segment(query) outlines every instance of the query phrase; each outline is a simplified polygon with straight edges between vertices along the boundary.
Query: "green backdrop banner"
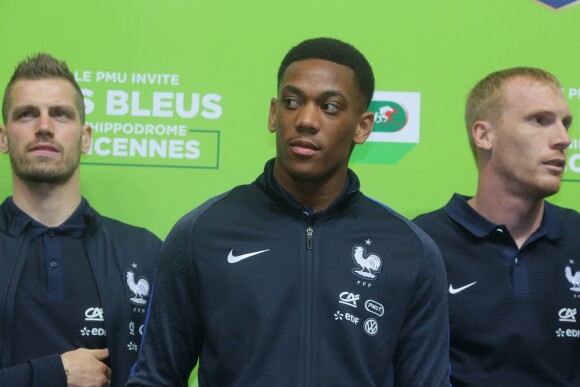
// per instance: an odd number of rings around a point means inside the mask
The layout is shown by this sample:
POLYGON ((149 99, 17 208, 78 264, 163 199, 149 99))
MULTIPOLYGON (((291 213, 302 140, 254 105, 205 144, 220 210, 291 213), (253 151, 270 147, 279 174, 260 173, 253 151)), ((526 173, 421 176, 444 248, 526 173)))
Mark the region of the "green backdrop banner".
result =
MULTIPOLYGON (((0 84, 5 85, 17 62, 31 53, 45 51, 66 60, 74 72, 86 98, 87 120, 92 124, 94 136, 91 152, 82 159, 82 192, 103 213, 150 229, 163 238, 182 215, 211 196, 252 180, 262 171, 263 163, 275 154, 274 136, 266 130, 269 102, 276 92, 276 70, 286 50, 303 39, 318 36, 338 37, 355 45, 369 58, 376 75, 376 93, 371 108, 376 114, 375 131, 368 143, 354 150, 352 168, 361 176, 363 192, 410 217, 442 206, 454 192, 474 194, 476 183, 476 172, 463 122, 463 106, 467 90, 485 75, 497 69, 522 65, 543 67, 559 76, 574 115, 578 116, 580 103, 580 73, 573 61, 580 11, 571 1, 493 0, 402 1, 380 0, 358 2, 297 0, 290 4, 274 1, 207 2, 182 0, 81 2, 62 0, 3 3, 0 7, 3 57, 0 63, 0 84), (543 3, 559 6, 572 3, 557 10, 543 3)), ((577 117, 570 130, 573 140, 561 192, 550 200, 560 205, 580 209, 580 121, 577 117)), ((0 157, 0 196, 5 197, 12 192, 8 157, 0 157)))
MULTIPOLYGON (((4 1, 0 7, 3 55, 0 64, 0 84, 5 85, 17 62, 31 53, 45 51, 69 62, 86 97, 87 121, 92 124, 94 136, 91 152, 82 159, 81 185, 83 194, 103 214, 150 229, 163 238, 181 216, 210 197, 254 179, 275 152, 274 136, 266 130, 270 99, 276 95, 276 70, 287 49, 306 38, 326 35, 349 41, 363 52, 374 67, 377 91, 371 108, 376 114, 375 132, 368 143, 355 150, 351 166, 361 178, 363 192, 409 217, 442 207, 454 192, 472 195, 476 187, 476 171, 463 122, 463 107, 467 91, 488 72, 520 65, 545 68, 559 77, 575 119, 569 132, 573 138, 561 192, 550 199, 559 205, 580 210, 580 72, 575 61, 580 10, 575 1, 491 0, 400 0, 336 1, 296 0, 290 3, 278 1, 102 0, 98 2, 63 0, 4 1)), ((11 194, 11 176, 8 157, 0 156, 0 197, 11 194)))

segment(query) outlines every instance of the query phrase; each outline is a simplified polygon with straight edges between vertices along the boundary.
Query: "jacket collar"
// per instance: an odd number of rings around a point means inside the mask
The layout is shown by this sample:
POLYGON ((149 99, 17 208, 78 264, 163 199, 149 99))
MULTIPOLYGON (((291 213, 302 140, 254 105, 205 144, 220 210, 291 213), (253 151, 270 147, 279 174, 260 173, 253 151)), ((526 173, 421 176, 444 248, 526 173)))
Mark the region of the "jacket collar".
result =
MULTIPOLYGON (((499 228, 505 229, 505 225, 499 225, 492 222, 473 209, 467 202, 471 197, 454 194, 450 201, 446 205, 443 209, 449 216, 475 236, 481 238, 486 237, 499 228)), ((563 236, 564 229, 562 217, 556 206, 548 202, 544 201, 544 211, 539 229, 534 234, 538 237, 545 235, 548 239, 557 239, 563 236)))
MULTIPOLYGON (((32 219, 15 205, 11 196, 9 196, 0 206, 0 231, 3 230, 8 234, 14 237, 20 236, 28 228, 40 224, 32 219)), ((100 215, 89 205, 85 198, 82 198, 81 203, 75 212, 69 219, 75 219, 77 224, 80 217, 84 218, 84 222, 88 226, 88 230, 91 231, 100 223, 101 219, 100 215)))
MULTIPOLYGON (((307 210, 302 204, 298 202, 287 192, 281 187, 274 177, 273 170, 275 159, 272 159, 266 162, 263 173, 257 178, 256 182, 264 191, 273 196, 278 200, 286 203, 301 212, 307 210)), ((342 192, 332 205, 327 209, 324 212, 347 205, 359 195, 361 195, 360 190, 360 182, 357 176, 352 170, 348 169, 347 174, 347 180, 342 192)))

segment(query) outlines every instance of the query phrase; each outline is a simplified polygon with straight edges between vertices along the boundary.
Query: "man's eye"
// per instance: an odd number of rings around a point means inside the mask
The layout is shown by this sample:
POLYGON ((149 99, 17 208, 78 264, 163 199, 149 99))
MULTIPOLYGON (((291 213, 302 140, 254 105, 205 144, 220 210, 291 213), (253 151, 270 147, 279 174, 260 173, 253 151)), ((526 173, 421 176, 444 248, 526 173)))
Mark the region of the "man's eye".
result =
POLYGON ((57 119, 66 119, 70 117, 70 116, 67 112, 63 111, 58 111, 54 113, 54 117, 57 119))
POLYGON ((26 112, 20 112, 22 113, 18 114, 18 118, 28 118, 33 117, 33 114, 30 112, 28 111, 24 111, 26 112))
POLYGON ((288 107, 289 108, 298 108, 299 106, 299 102, 294 98, 285 98, 283 101, 284 106, 288 107))
POLYGON ((335 103, 327 102, 328 103, 324 103, 322 106, 323 111, 331 113, 335 113, 341 110, 339 105, 335 103))
POLYGON ((539 125, 545 125, 549 122, 548 121, 545 117, 541 116, 536 116, 532 118, 532 122, 539 125))
POLYGON ((563 121, 562 119, 562 124, 564 125, 566 129, 569 129, 571 125, 572 121, 572 119, 564 119, 563 121))

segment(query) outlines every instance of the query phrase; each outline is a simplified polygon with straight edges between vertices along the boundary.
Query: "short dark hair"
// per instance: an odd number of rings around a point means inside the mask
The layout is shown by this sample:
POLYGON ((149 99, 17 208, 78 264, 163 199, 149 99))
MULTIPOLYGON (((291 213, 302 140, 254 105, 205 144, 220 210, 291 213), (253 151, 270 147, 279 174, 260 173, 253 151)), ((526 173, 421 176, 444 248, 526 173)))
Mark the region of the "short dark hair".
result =
POLYGON ((278 71, 277 79, 279 88, 281 80, 288 66, 294 62, 302 60, 313 59, 320 59, 325 60, 349 67, 354 71, 355 77, 355 82, 364 99, 366 109, 368 109, 374 93, 374 76, 371 66, 365 57, 353 46, 337 39, 320 37, 322 38, 309 39, 302 42, 290 49, 282 61, 278 71))
POLYGON ((77 92, 76 104, 80 114, 80 120, 83 125, 85 121, 85 108, 83 94, 67 64, 63 61, 59 61, 51 55, 46 53, 40 53, 29 56, 18 64, 9 82, 6 87, 3 98, 2 111, 2 116, 5 123, 6 123, 10 99, 9 94, 14 84, 19 80, 63 79, 71 83, 77 92))

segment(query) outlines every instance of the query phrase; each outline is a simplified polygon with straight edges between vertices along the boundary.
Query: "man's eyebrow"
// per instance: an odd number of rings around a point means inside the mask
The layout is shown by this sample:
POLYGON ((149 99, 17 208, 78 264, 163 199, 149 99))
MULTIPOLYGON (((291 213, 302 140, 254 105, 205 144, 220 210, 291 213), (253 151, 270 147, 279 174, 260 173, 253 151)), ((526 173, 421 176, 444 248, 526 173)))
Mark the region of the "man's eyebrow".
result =
POLYGON ((348 100, 347 96, 342 92, 338 90, 329 90, 324 92, 323 91, 322 95, 328 98, 329 97, 340 97, 346 100, 348 100))
POLYGON ((13 109, 14 110, 16 111, 17 110, 36 109, 38 108, 34 105, 30 104, 25 104, 27 105, 15 105, 13 109))
POLYGON ((289 92, 302 95, 303 93, 301 89, 295 86, 289 85, 284 85, 286 86, 282 87, 280 91, 283 92, 289 92))
MULTIPOLYGON (((555 111, 551 109, 543 108, 539 108, 534 110, 530 110, 528 114, 524 115, 527 117, 539 116, 540 115, 556 117, 561 113, 555 111)), ((572 117, 571 113, 570 115, 565 115, 564 118, 570 118, 572 117)))
MULTIPOLYGON (((346 100, 348 99, 344 93, 338 90, 328 90, 323 92, 319 95, 321 95, 326 98, 331 97, 340 97, 345 99, 346 100)), ((280 91, 283 92, 288 92, 300 95, 304 94, 302 90, 299 88, 295 86, 291 85, 287 85, 283 87, 282 87, 280 91)))
POLYGON ((49 106, 49 110, 61 109, 64 110, 75 110, 75 106, 74 105, 64 104, 54 104, 56 105, 51 105, 49 106))
POLYGON ((25 104, 27 105, 18 105, 13 107, 11 115, 13 115, 18 114, 24 111, 28 111, 33 110, 37 111, 38 109, 38 107, 34 105, 30 104, 25 104))

